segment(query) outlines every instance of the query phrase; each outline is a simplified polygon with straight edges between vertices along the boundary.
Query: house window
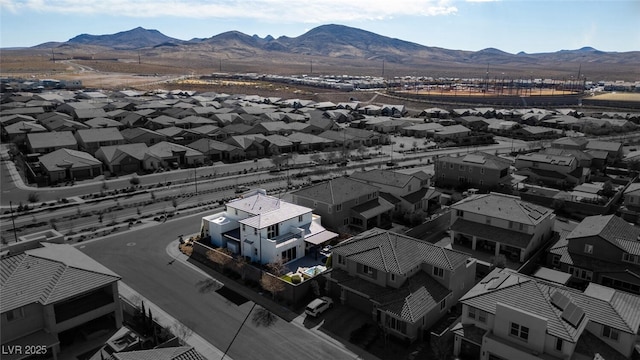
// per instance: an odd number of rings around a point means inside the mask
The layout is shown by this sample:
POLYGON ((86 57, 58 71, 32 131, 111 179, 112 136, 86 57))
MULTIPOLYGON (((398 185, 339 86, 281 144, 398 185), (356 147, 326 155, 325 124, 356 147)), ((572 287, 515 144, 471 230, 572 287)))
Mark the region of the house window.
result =
POLYGON ((297 251, 296 247, 293 247, 289 249, 282 252, 281 255, 281 259, 284 261, 289 261, 293 260, 297 258, 297 251))
POLYGON ((438 277, 443 278, 444 276, 444 269, 434 266, 433 269, 433 275, 438 277))
POLYGON ((522 231, 524 230, 524 225, 525 224, 521 223, 519 225, 519 230, 522 231))
POLYGON ((489 217, 486 218, 486 223, 487 225, 491 225, 491 218, 489 217))
POLYGON ((387 327, 394 330, 401 332, 401 333, 406 334, 406 329, 407 325, 406 322, 402 321, 390 316, 386 316, 387 327))
POLYGON ((452 162, 450 165, 450 169, 454 169, 454 165, 452 162))
POLYGON ((619 331, 610 327, 605 325, 603 328, 602 336, 606 338, 608 338, 615 341, 618 341, 619 337, 619 331))
POLYGON ((460 210, 456 210, 456 216, 460 217, 464 217, 464 211, 460 210))
POLYGON ((512 229, 514 224, 513 221, 509 221, 509 226, 508 224, 510 230, 511 229, 512 229))
POLYGON ((242 230, 243 232, 247 230, 246 229, 245 224, 242 224, 242 230))
POLYGON ((254 227, 254 235, 257 235, 257 231, 258 232, 256 227, 255 229, 254 227))
POLYGON ((480 171, 481 174, 484 174, 485 173, 485 169, 483 168, 481 168, 480 171))
POLYGON ((469 166, 469 173, 472 173, 473 171, 473 167, 469 166))
POLYGON ((589 281, 591 281, 593 275, 592 271, 582 269, 570 266, 568 269, 568 272, 577 278, 589 281))
POLYGON ((344 256, 339 254, 338 256, 337 254, 337 260, 339 264, 344 265, 345 263, 345 258, 344 256))
POLYGON ((440 302, 440 311, 444 310, 446 307, 446 298, 444 299, 440 302))
POLYGON ((258 249, 256 248, 254 248, 254 255, 257 256, 258 254, 258 249))
POLYGON ((528 340, 529 330, 529 328, 512 322, 511 325, 510 334, 513 336, 523 340, 526 341, 528 340))
POLYGON ((273 224, 275 225, 269 225, 267 229, 267 237, 270 239, 278 236, 279 234, 279 228, 277 224, 273 224))
POLYGON ((628 253, 623 253, 622 260, 626 262, 636 263, 640 263, 640 256, 636 255, 632 255, 628 253))
POLYGON ((459 165, 459 170, 461 171, 465 171, 465 166, 463 165, 459 165))
POLYGON ((349 219, 347 218, 346 217, 343 221, 343 225, 348 225, 349 223, 349 219))
POLYGON ((593 245, 589 244, 585 244, 584 251, 585 253, 589 254, 593 254, 593 245))
POLYGON ((393 282, 395 282, 395 274, 391 273, 390 276, 390 280, 393 282))
POLYGON ((468 313, 468 317, 472 319, 476 319, 476 309, 472 307, 469 307, 468 313))
POLYGON ((336 207, 336 212, 340 212, 342 209, 342 204, 337 204, 336 207))
POLYGON ((298 217, 298 222, 302 222, 303 221, 303 217, 304 216, 300 215, 298 217))
POLYGON ((362 273, 366 275, 371 277, 375 277, 375 269, 371 267, 366 265, 362 265, 362 273))
POLYGON ((487 312, 480 310, 479 309, 478 316, 478 320, 479 322, 486 323, 487 319, 487 312))
POLYGON ((556 338, 555 347, 556 350, 561 352, 562 351, 563 341, 561 338, 556 338))
POLYGON ((560 265, 560 257, 555 255, 553 255, 551 260, 552 266, 557 267, 560 265))
POLYGON ((6 320, 10 322, 19 319, 24 318, 24 308, 21 307, 21 308, 14 309, 7 312, 6 313, 6 320))

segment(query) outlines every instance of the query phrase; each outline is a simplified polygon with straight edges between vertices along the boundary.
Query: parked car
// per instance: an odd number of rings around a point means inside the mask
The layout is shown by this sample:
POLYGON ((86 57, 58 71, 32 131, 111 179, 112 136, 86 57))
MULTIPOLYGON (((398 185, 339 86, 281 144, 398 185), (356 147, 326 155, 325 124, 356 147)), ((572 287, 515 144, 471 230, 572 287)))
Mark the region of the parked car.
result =
POLYGON ((316 317, 321 314, 328 309, 333 307, 333 300, 327 296, 323 296, 315 299, 308 304, 304 312, 309 316, 316 317))

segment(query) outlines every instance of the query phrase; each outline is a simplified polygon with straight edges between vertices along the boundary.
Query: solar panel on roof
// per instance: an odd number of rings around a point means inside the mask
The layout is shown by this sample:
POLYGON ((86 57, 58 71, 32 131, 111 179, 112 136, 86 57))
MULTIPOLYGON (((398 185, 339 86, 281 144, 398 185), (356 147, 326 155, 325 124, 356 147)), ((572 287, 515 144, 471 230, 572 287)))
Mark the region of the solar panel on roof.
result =
POLYGON ((535 220, 537 220, 542 217, 541 216, 539 213, 534 212, 530 212, 528 215, 535 220))
POLYGON ((484 164, 486 161, 484 157, 479 155, 471 154, 467 154, 463 159, 464 162, 468 162, 480 164, 484 164))
POLYGON ((580 323, 584 315, 584 311, 574 303, 570 302, 567 306, 563 312, 561 316, 565 321, 569 322, 572 326, 577 327, 580 323))
POLYGON ((552 304, 559 308, 559 309, 564 310, 570 302, 571 302, 569 298, 560 292, 556 290, 551 296, 551 300, 552 304))

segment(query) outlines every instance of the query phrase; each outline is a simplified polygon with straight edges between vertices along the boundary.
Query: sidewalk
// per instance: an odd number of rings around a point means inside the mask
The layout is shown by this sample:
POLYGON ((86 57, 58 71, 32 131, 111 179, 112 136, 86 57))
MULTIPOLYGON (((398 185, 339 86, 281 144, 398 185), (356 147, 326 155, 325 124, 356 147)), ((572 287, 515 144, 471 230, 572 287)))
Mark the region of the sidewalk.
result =
MULTIPOLYGON (((136 292, 127 285, 121 281, 118 283, 119 295, 133 303, 140 300, 144 301, 146 308, 151 310, 157 322, 163 327, 171 329, 175 324, 179 322, 153 303, 136 292)), ((223 352, 211 344, 193 331, 192 334, 186 339, 184 339, 188 345, 193 347, 199 353, 209 360, 217 360, 222 358, 223 352)), ((225 359, 233 360, 230 356, 226 354, 225 359)))

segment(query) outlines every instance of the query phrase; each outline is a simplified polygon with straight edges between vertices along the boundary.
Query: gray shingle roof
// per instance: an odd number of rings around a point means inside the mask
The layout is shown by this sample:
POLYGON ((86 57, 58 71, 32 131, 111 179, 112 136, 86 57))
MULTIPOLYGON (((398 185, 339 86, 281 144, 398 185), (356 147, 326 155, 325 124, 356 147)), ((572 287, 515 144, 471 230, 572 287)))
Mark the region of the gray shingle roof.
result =
POLYGON ((576 238, 591 237, 597 236, 616 246, 626 252, 636 255, 640 255, 640 242, 638 238, 640 235, 640 229, 631 225, 619 217, 612 215, 599 215, 587 217, 579 223, 567 237, 569 241, 576 238))
POLYGON ((52 304, 120 280, 119 276, 81 252, 75 248, 68 245, 52 244, 44 244, 44 247, 32 250, 28 250, 24 253, 7 258, 1 260, 0 284, 2 288, 0 306, 1 313, 33 303, 39 303, 43 305, 52 304))
POLYGON ((451 207, 456 210, 467 211, 506 220, 529 224, 538 224, 552 214, 552 210, 547 208, 530 203, 522 200, 517 197, 495 193, 490 193, 471 196, 458 202, 451 207))
POLYGON ((465 264, 470 255, 458 251, 445 248, 407 236, 380 229, 376 228, 364 232, 334 247, 334 252, 340 254, 357 262, 388 273, 407 274, 418 265, 425 263, 445 269, 453 270, 459 266, 465 264))
POLYGON ((331 204, 340 204, 345 202, 379 190, 376 186, 365 184, 359 181, 344 177, 339 177, 325 182, 301 189, 292 193, 294 195, 331 204))

